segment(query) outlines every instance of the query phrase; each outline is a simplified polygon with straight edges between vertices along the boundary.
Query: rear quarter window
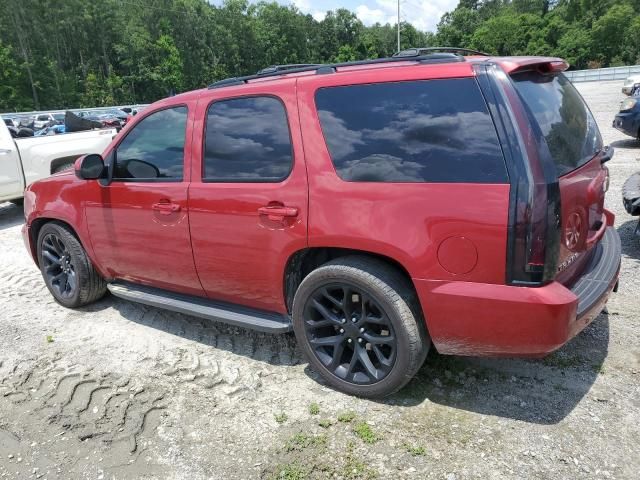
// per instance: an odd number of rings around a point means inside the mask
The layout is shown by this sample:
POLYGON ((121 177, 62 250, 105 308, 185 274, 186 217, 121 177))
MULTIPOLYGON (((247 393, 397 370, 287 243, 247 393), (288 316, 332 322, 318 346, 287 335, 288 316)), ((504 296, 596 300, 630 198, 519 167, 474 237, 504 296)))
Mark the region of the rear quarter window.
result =
POLYGON ((542 135, 545 139, 559 176, 563 175, 587 163, 603 146, 602 138, 595 120, 583 99, 568 79, 562 74, 554 76, 544 75, 537 72, 523 72, 512 76, 513 82, 532 119, 539 127, 542 135))
POLYGON ((465 78, 370 84, 323 88, 317 90, 315 100, 322 129, 336 172, 342 180, 354 182, 445 182, 468 183, 506 183, 508 179, 504 158, 491 117, 475 79, 465 78))

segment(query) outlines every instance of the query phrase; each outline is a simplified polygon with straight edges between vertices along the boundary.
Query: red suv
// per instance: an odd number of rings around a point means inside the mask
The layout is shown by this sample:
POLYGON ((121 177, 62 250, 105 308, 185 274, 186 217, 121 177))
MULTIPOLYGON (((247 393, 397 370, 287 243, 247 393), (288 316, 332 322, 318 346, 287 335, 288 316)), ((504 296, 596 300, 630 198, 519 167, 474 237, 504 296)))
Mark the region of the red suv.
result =
POLYGON ((107 290, 119 297, 183 313, 272 333, 293 331, 310 364, 334 387, 352 394, 370 397, 388 395, 405 385, 420 368, 432 343, 439 353, 480 356, 542 356, 562 346, 600 313, 611 291, 616 289, 620 262, 620 240, 613 226, 614 215, 603 207, 612 150, 603 146, 598 127, 586 104, 562 73, 568 65, 558 58, 465 56, 419 49, 392 58, 327 65, 276 66, 251 76, 223 80, 203 89, 160 100, 132 119, 103 154, 78 158, 74 170, 35 183, 26 191, 24 240, 56 301, 75 308, 101 298, 107 290))

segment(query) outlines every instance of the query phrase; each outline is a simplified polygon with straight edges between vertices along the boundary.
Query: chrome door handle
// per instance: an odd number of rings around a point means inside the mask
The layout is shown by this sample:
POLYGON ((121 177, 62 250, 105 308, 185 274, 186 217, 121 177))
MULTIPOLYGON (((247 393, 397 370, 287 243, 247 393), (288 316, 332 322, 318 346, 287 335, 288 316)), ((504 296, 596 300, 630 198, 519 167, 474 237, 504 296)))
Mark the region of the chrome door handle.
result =
POLYGON ((296 217, 298 214, 298 209, 295 207, 289 207, 277 205, 267 206, 258 208, 259 215, 267 215, 271 219, 283 218, 288 217, 296 217))

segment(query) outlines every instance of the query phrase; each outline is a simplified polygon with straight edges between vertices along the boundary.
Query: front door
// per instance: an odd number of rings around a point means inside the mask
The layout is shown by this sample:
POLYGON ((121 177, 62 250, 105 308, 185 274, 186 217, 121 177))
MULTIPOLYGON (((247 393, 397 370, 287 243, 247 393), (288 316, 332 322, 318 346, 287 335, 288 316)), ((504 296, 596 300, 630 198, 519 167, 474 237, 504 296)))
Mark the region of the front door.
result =
POLYGON ((198 273, 204 289, 210 298, 282 313, 286 312, 284 297, 284 271, 289 257, 297 250, 307 246, 307 183, 295 95, 295 79, 271 87, 267 96, 258 84, 242 87, 242 95, 220 98, 220 91, 212 90, 198 102, 197 117, 205 120, 194 136, 192 179, 189 194, 189 212, 193 249, 198 273))
POLYGON ((87 223, 93 248, 99 263, 107 269, 112 277, 189 294, 204 295, 196 274, 190 242, 187 194, 189 185, 187 172, 190 161, 190 149, 185 147, 185 138, 190 138, 192 113, 185 104, 152 112, 127 131, 125 136, 107 156, 106 163, 113 162, 113 180, 107 187, 95 182, 95 189, 85 203, 87 223))

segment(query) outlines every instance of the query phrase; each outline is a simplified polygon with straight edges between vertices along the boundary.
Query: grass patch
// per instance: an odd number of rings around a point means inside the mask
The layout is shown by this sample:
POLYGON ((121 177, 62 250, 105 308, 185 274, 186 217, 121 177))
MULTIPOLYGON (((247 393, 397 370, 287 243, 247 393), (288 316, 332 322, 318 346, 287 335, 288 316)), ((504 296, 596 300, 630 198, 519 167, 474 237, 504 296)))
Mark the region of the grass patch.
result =
POLYGON ((318 404, 314 402, 309 405, 309 413, 312 415, 318 415, 320 412, 320 408, 318 404))
POLYGON ((344 412, 338 415, 337 420, 340 422, 347 423, 351 422, 356 418, 356 414, 352 411, 347 411, 349 412, 344 412))
POLYGON ((345 462, 340 472, 337 468, 334 474, 337 474, 337 476, 347 480, 369 480, 377 478, 378 476, 377 472, 369 467, 365 463, 354 456, 353 450, 354 446, 352 442, 347 443, 347 453, 345 457, 345 462))
POLYGON ((296 451, 301 451, 308 448, 321 448, 326 446, 327 440, 326 435, 311 435, 301 432, 299 432, 291 437, 285 444, 285 451, 289 452, 296 451))
POLYGON ((382 438, 377 434, 376 434, 366 422, 362 421, 355 424, 353 428, 353 432, 364 442, 368 444, 374 444, 382 438))
POLYGON ((405 443, 404 446, 405 450, 413 456, 423 456, 427 453, 426 452, 425 448, 422 446, 405 443))
POLYGON ((321 419, 318 423, 319 426, 326 429, 327 428, 329 428, 334 423, 329 419, 321 419))
POLYGON ((279 413, 275 414, 274 415, 275 421, 280 424, 281 424, 287 421, 288 417, 286 413, 282 412, 279 413))
POLYGON ((51 335, 47 335, 46 338, 46 342, 49 343, 53 343, 54 341, 54 337, 51 335))
POLYGON ((296 462, 281 465, 275 468, 275 472, 268 479, 275 480, 301 480, 306 479, 309 473, 308 469, 296 462))

